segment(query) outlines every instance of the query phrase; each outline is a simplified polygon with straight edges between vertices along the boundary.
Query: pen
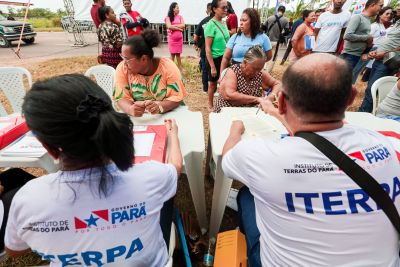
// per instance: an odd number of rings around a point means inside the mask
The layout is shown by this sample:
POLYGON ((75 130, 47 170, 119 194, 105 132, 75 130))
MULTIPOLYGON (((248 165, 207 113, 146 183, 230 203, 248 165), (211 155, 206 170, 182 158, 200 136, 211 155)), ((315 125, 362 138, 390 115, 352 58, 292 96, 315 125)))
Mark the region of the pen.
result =
MULTIPOLYGON (((267 98, 272 91, 272 88, 269 88, 264 98, 267 98)), ((261 107, 261 104, 260 104, 256 112, 256 116, 257 115, 261 107)))

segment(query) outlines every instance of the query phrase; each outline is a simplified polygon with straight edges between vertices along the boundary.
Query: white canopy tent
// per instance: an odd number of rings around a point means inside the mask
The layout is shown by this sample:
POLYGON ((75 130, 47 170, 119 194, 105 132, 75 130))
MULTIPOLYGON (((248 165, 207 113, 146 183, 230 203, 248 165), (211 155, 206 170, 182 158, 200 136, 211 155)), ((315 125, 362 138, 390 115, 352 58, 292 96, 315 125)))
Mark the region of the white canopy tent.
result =
MULTIPOLYGON (((164 20, 167 15, 169 7, 174 0, 167 1, 165 0, 132 0, 134 10, 138 11, 142 16, 146 18, 152 23, 164 23, 164 20)), ((177 2, 180 8, 180 15, 182 15, 186 24, 195 25, 199 23, 206 15, 206 4, 212 0, 178 0, 177 2)), ((75 20, 91 20, 90 11, 93 1, 87 0, 72 0, 75 12, 75 20)), ((236 14, 239 16, 245 8, 250 7, 251 0, 230 0, 234 9, 236 14)), ((112 7, 115 11, 117 15, 124 11, 122 0, 106 0, 106 4, 112 7)))

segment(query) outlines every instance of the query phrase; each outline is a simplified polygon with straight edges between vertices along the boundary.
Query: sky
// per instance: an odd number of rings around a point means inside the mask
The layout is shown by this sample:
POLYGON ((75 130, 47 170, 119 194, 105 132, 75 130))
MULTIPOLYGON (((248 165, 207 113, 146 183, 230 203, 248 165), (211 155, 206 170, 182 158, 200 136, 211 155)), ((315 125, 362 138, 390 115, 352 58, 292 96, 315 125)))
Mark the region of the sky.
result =
MULTIPOLYGON (((53 11, 57 11, 56 10, 61 8, 64 9, 64 4, 62 0, 31 0, 31 1, 34 5, 34 7, 43 8, 48 8, 53 11)), ((27 1, 28 0, 24 1, 27 2, 27 1)), ((21 0, 17 0, 19 1, 21 0)), ((83 1, 85 0, 81 0, 83 1)))
MULTIPOLYGON (((31 0, 31 2, 33 5, 33 7, 42 8, 48 8, 53 11, 57 11, 56 10, 61 8, 64 9, 64 4, 62 0, 31 0)), ((7 5, 0 5, 0 10, 7 11, 7 5)), ((11 0, 9 1, 19 2, 23 2, 27 3, 29 1, 27 0, 11 0)), ((12 6, 14 8, 20 8, 22 7, 12 6)), ((86 0, 81 0, 84 1, 86 0)))

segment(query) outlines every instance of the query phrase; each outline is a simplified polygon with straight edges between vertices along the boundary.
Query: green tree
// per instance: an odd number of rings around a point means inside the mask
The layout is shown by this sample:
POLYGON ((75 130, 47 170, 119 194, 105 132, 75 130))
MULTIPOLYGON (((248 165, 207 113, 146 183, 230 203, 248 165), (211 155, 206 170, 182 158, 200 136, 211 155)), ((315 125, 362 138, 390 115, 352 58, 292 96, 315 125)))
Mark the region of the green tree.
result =
POLYGON ((393 8, 397 8, 395 7, 400 6, 400 2, 397 0, 390 0, 387 5, 388 6, 392 7, 393 8))
POLYGON ((56 13, 57 17, 62 18, 60 17, 67 16, 68 16, 67 12, 63 9, 57 9, 56 13))
POLYGON ((13 8, 9 6, 8 7, 8 15, 12 17, 15 17, 16 15, 16 10, 13 8))

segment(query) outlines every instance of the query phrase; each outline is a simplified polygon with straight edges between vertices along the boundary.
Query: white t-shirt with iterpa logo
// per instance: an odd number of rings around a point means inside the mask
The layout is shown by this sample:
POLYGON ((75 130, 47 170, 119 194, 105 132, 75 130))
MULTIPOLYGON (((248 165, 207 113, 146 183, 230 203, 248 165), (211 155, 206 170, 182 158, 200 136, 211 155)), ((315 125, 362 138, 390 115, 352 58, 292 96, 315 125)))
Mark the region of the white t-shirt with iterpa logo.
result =
MULTIPOLYGON (((386 215, 366 193, 324 155, 307 141, 299 137, 287 137, 279 140, 267 140, 257 139, 241 141, 223 157, 222 166, 225 175, 238 180, 248 186, 255 200, 257 226, 260 232, 261 261, 263 266, 342 266, 355 267, 380 266, 389 267, 400 266, 398 234, 386 215)), ((375 178, 389 194, 399 210, 400 204, 400 164, 390 138, 385 137, 379 133, 350 125, 346 125, 339 129, 319 133, 343 151, 375 178)))
POLYGON ((315 28, 321 29, 320 30, 317 37, 315 45, 313 49, 314 52, 327 52, 331 53, 336 52, 342 29, 347 27, 348 22, 349 23, 351 16, 350 12, 346 11, 342 11, 341 13, 335 14, 328 11, 321 14, 316 23, 315 28))
POLYGON ((98 197, 98 182, 101 170, 97 169, 62 172, 51 174, 32 180, 19 190, 13 200, 6 229, 5 244, 10 250, 20 251, 30 248, 45 259, 50 261, 52 266, 102 266, 135 267, 164 266, 168 260, 167 250, 160 226, 160 213, 163 203, 175 195, 177 184, 177 172, 174 166, 153 161, 142 164, 135 165, 126 172, 119 171, 114 164, 107 166, 107 170, 113 177, 113 181, 110 185, 111 191, 107 197, 98 197))

